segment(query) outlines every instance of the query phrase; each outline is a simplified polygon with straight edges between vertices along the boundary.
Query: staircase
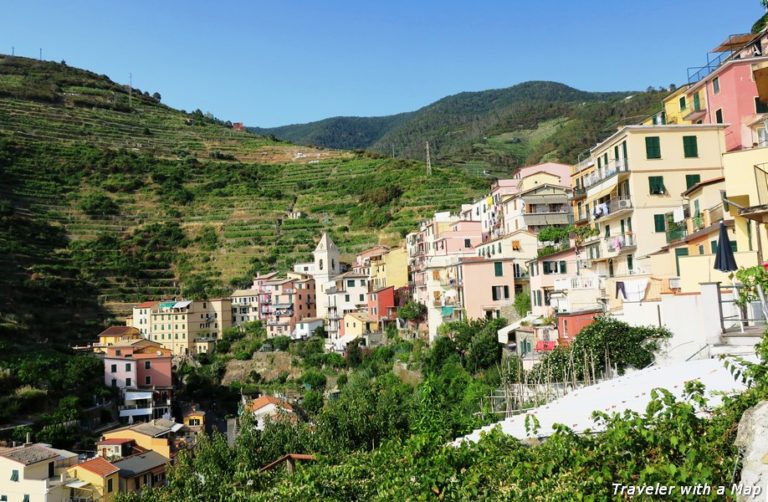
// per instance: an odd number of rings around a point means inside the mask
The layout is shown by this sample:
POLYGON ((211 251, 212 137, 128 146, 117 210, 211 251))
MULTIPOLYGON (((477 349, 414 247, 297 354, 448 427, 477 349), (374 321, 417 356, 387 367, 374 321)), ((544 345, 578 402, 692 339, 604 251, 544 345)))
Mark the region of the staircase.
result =
POLYGON ((744 332, 738 329, 728 329, 722 334, 720 343, 716 344, 711 347, 710 355, 714 357, 722 355, 741 356, 755 355, 755 346, 761 341, 766 328, 763 324, 756 326, 748 326, 744 328, 744 332))

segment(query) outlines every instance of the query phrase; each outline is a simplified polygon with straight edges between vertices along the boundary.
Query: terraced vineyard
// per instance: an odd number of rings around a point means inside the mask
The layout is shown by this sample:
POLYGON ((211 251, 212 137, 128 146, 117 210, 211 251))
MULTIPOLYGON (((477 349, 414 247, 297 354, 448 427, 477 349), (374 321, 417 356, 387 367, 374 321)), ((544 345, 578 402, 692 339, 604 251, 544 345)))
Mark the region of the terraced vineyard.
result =
MULTIPOLYGON (((0 56, 0 169, 4 182, 0 188, 0 201, 17 217, 64 229, 69 242, 55 251, 59 259, 80 269, 79 279, 96 288, 101 302, 117 314, 137 300, 178 295, 221 294, 226 288, 245 283, 255 270, 288 269, 294 261, 308 259, 322 229, 329 230, 349 260, 358 251, 377 242, 394 244, 426 214, 437 209, 453 209, 486 188, 487 181, 446 167, 436 167, 428 178, 421 163, 331 150, 301 147, 240 131, 198 111, 189 114, 169 108, 147 94, 113 83, 108 78, 54 63, 0 56)), ((13 257, 14 235, 2 235, 4 282, 8 292, 35 273, 35 257, 13 257)))

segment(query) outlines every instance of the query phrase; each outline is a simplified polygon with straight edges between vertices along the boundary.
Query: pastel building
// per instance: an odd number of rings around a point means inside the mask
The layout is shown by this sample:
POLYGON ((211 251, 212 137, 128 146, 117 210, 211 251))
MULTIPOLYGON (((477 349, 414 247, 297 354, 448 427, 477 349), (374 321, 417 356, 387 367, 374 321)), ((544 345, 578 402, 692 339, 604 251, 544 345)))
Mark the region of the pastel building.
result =
POLYGON ((519 193, 509 197, 503 201, 502 206, 504 234, 508 234, 518 230, 528 230, 532 232, 537 232, 543 228, 555 226, 567 226, 574 220, 571 213, 570 198, 571 188, 548 183, 556 177, 547 173, 533 175, 542 178, 541 182, 523 190, 519 193))
POLYGON ((153 419, 149 421, 118 428, 103 433, 101 440, 122 439, 133 440, 138 447, 144 450, 151 450, 158 453, 168 460, 172 459, 183 445, 177 440, 184 435, 185 426, 168 419, 153 419))
POLYGON ((300 274, 292 274, 292 277, 267 281, 262 286, 263 293, 262 297, 263 301, 260 305, 261 318, 265 321, 268 337, 281 336, 292 336, 295 330, 297 322, 303 319, 316 317, 316 296, 315 281, 311 276, 300 274))
POLYGON ((135 420, 145 421, 169 415, 172 395, 172 352, 158 343, 143 339, 119 343, 109 347, 104 357, 104 375, 105 385, 114 387, 120 390, 123 403, 118 407, 120 419, 124 421, 135 420))
POLYGON ((394 323, 397 318, 397 314, 395 293, 395 289, 392 285, 374 290, 367 295, 367 312, 374 322, 379 330, 384 328, 388 324, 394 323))
POLYGON ((67 500, 71 489, 66 485, 79 481, 66 476, 66 470, 77 463, 78 458, 77 454, 65 450, 55 449, 46 444, 38 443, 0 450, 0 496, 0 500, 17 501, 41 502, 67 500))
POLYGON ((71 501, 77 499, 108 502, 114 500, 120 491, 118 473, 120 469, 100 455, 94 458, 78 464, 67 469, 67 476, 78 480, 79 482, 72 482, 68 483, 73 490, 71 501))
POLYGON ((121 342, 140 339, 143 333, 137 328, 130 326, 110 326, 101 332, 98 336, 98 341, 92 345, 94 352, 99 353, 104 353, 108 347, 121 342))
POLYGON ((159 343, 164 347, 170 350, 174 356, 188 356, 195 355, 200 347, 211 347, 207 343, 200 345, 201 341, 214 341, 222 337, 224 329, 232 326, 232 315, 231 298, 196 301, 161 301, 151 308, 149 315, 150 322, 149 327, 150 331, 145 338, 159 343))
POLYGON ((326 328, 330 344, 342 335, 341 330, 344 316, 348 313, 367 309, 367 297, 370 286, 367 274, 351 271, 335 277, 333 284, 326 289, 326 297, 328 302, 327 311, 328 324, 326 328))
MULTIPOLYGON (((589 260, 590 269, 607 278, 606 288, 611 294, 616 282, 635 281, 638 274, 647 278, 651 275, 650 255, 666 245, 666 214, 683 205, 682 193, 702 180, 720 176, 722 172, 722 154, 725 150, 724 125, 704 125, 625 126, 590 151, 595 166, 588 175, 580 176, 586 193, 581 210, 586 213, 594 234, 584 240, 585 254, 582 259, 589 260)), ((613 309, 621 307, 621 297, 615 295, 610 305, 613 309)))
POLYGON ((166 472, 168 464, 168 459, 159 453, 154 451, 146 451, 114 462, 115 467, 119 469, 118 473, 121 492, 140 492, 151 487, 164 485, 166 481, 166 472))

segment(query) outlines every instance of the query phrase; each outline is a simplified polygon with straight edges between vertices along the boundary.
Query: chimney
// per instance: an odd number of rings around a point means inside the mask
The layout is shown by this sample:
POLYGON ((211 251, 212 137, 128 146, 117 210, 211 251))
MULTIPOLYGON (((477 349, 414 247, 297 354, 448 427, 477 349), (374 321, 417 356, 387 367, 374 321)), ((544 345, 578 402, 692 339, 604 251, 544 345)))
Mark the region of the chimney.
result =
POLYGON ((32 444, 31 441, 31 437, 29 432, 27 432, 26 435, 26 441, 24 445, 25 446, 29 446, 32 444))

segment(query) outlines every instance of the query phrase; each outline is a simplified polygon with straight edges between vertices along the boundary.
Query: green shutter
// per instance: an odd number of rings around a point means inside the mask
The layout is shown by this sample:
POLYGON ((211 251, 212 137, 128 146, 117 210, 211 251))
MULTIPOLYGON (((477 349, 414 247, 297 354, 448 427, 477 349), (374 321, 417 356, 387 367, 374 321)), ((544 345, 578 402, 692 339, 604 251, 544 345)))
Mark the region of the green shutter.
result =
POLYGON ((506 285, 504 287, 504 299, 508 299, 509 297, 509 287, 510 286, 506 285))
POLYGON ((492 300, 494 301, 498 300, 497 293, 497 289, 494 285, 492 288, 492 300))
POLYGON ((646 155, 647 159, 661 159, 660 138, 655 136, 649 136, 645 138, 646 150, 646 155))
POLYGON ((551 262, 547 261, 544 261, 543 264, 543 273, 546 274, 550 274, 551 272, 551 262))
POLYGON ((654 217, 655 232, 665 232, 666 228, 665 223, 665 215, 663 214, 655 214, 654 217))
POLYGON ((734 253, 738 251, 737 246, 737 242, 735 241, 730 241, 731 249, 734 253))
POLYGON ((566 261, 560 261, 559 264, 559 273, 561 274, 565 274, 566 272, 566 261))
POLYGON ((686 248, 676 248, 675 250, 676 268, 677 276, 680 276, 680 261, 679 261, 681 256, 688 256, 688 249, 686 248))
POLYGON ((503 267, 502 262, 495 262, 494 264, 495 276, 499 277, 504 275, 503 274, 503 267))
POLYGON ((698 158, 697 136, 684 136, 683 138, 684 154, 685 158, 698 158))
POLYGON ((700 111, 700 96, 698 92, 693 95, 693 105, 694 111, 700 111))
POLYGON ((685 111, 686 109, 686 99, 684 95, 683 97, 679 98, 679 107, 681 111, 685 111))
POLYGON ((665 192, 665 188, 663 180, 663 176, 649 176, 648 181, 649 179, 649 194, 662 194, 665 192))
POLYGON ((715 240, 713 240, 710 242, 711 246, 711 250, 712 254, 716 254, 717 252, 717 241, 715 240))
POLYGON ((700 175, 696 174, 688 174, 690 175, 686 175, 686 189, 690 189, 693 186, 700 182, 700 175))

